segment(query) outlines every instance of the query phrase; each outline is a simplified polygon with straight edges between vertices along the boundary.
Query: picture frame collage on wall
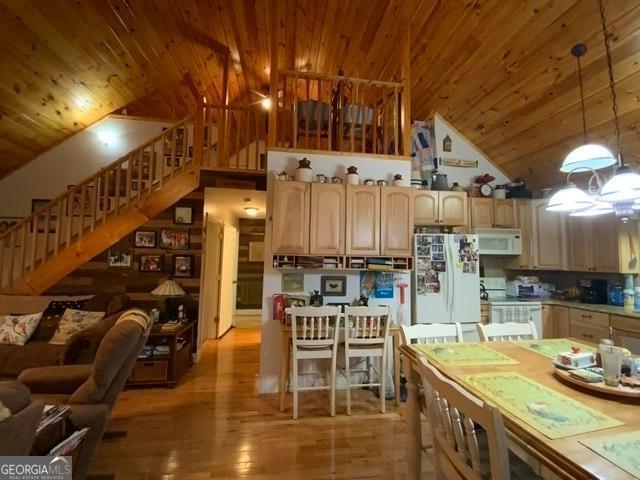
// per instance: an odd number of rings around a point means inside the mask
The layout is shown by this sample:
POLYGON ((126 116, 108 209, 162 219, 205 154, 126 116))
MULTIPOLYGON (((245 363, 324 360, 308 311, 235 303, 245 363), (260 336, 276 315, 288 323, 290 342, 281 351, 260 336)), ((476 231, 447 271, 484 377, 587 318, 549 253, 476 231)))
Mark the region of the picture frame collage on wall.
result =
MULTIPOLYGON (((169 170, 173 168, 176 169, 180 168, 185 150, 185 128, 179 128, 175 130, 175 134, 163 137, 164 145, 163 143, 164 168, 169 170)), ((167 130, 167 127, 162 127, 163 132, 167 130)))

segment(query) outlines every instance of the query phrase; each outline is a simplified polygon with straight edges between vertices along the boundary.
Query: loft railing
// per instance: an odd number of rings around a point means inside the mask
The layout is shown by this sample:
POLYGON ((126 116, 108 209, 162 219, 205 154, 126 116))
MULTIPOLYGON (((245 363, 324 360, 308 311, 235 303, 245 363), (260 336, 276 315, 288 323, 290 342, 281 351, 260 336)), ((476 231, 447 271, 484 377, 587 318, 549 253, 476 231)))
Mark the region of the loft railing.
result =
POLYGON ((84 236, 108 222, 111 217, 142 202, 146 197, 183 172, 197 170, 201 156, 194 146, 193 135, 198 135, 197 125, 202 125, 202 119, 192 115, 169 128, 161 134, 126 154, 100 171, 74 186, 58 197, 36 210, 0 236, 0 288, 12 287, 15 281, 29 273, 59 252, 81 241, 84 236))
POLYGON ((266 144, 268 119, 267 112, 257 107, 245 106, 226 106, 204 105, 204 119, 203 168, 229 170, 256 171, 266 171, 266 144))
POLYGON ((409 155, 404 149, 401 114, 407 107, 403 83, 368 80, 350 77, 329 75, 307 72, 279 71, 277 81, 278 97, 276 119, 276 147, 344 152, 353 152, 394 155, 409 155))

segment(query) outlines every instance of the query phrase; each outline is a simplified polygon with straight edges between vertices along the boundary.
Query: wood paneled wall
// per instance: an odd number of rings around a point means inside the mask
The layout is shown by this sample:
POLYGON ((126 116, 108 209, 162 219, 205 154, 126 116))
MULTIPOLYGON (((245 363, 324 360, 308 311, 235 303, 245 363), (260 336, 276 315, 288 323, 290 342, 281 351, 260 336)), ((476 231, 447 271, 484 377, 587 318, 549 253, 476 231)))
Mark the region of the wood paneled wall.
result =
POLYGON ((249 246, 250 242, 264 242, 265 228, 265 219, 239 219, 239 247, 237 281, 237 289, 238 287, 236 306, 237 309, 259 309, 262 305, 262 281, 264 270, 264 266, 263 262, 249 262, 249 246))
POLYGON ((194 278, 173 278, 188 294, 185 302, 194 305, 190 308, 197 308, 200 292, 200 273, 202 249, 203 193, 201 189, 194 192, 143 225, 137 230, 150 230, 158 232, 158 243, 161 228, 188 227, 184 225, 175 225, 173 219, 175 205, 193 207, 194 221, 190 227, 190 248, 186 250, 170 250, 158 248, 134 248, 134 233, 132 233, 82 266, 49 289, 46 294, 80 294, 110 292, 122 292, 128 294, 132 304, 145 308, 155 308, 163 302, 149 293, 166 278, 172 278, 172 257, 176 254, 194 255, 195 260, 194 278), (139 272, 140 254, 164 254, 164 259, 162 272, 155 273, 139 272), (134 255, 132 267, 109 267, 107 261, 108 250, 131 251, 134 255))

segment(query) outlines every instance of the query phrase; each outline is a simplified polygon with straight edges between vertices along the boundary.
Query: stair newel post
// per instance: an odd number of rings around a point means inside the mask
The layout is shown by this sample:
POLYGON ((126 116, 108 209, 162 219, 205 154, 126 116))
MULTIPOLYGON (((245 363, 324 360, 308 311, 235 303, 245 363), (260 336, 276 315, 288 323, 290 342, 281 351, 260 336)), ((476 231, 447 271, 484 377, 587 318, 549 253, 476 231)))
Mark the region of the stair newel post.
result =
POLYGON ((388 152, 388 132, 387 125, 388 127, 387 116, 387 106, 386 99, 387 95, 386 91, 386 87, 382 87, 382 127, 383 133, 382 152, 380 153, 387 154, 388 152))
POLYGON ((15 254, 14 250, 15 240, 15 234, 16 230, 12 229, 10 233, 9 244, 10 248, 9 253, 8 278, 8 285, 9 287, 13 286, 14 276, 14 270, 15 254))
MULTIPOLYGON (((24 222, 20 228, 21 232, 21 238, 19 247, 20 251, 21 261, 21 266, 19 270, 22 276, 25 275, 27 268, 27 242, 29 226, 29 222, 24 222)), ((2 274, 2 255, 0 255, 0 277, 2 274)), ((0 251, 2 247, 0 243, 0 251)))
POLYGON ((176 154, 176 148, 177 126, 171 130, 171 140, 170 163, 170 178, 173 179, 175 174, 176 154))
MULTIPOLYGON (((293 148, 297 148, 298 132, 298 117, 297 119, 298 109, 297 93, 298 85, 298 76, 294 75, 293 81, 292 98, 291 97, 293 114, 292 118, 293 128, 293 136, 292 140, 293 148)), ((283 76, 283 85, 287 85, 289 79, 285 76, 283 76)), ((283 105, 286 105, 287 100, 286 95, 283 99, 283 105)), ((285 91, 286 94, 286 88, 285 91)), ((272 106, 273 109, 273 103, 272 106)))
MULTIPOLYGON (((132 159, 137 155, 139 167, 142 163, 142 149, 129 155, 126 161, 126 167, 125 190, 125 207, 128 208, 130 207, 131 196, 132 192, 131 187, 132 182, 133 170, 135 168, 135 164, 132 159)), ((140 191, 142 187, 142 178, 138 176, 138 191, 140 191)))
MULTIPOLYGON (((235 143, 235 150, 234 148, 235 156, 235 168, 240 168, 240 140, 242 111, 239 110, 234 111, 236 133, 235 138, 236 138, 235 143)), ((231 167, 230 161, 228 167, 231 167)))
POLYGON ((33 215, 29 221, 31 229, 30 255, 29 262, 29 266, 32 274, 35 269, 36 259, 37 246, 37 242, 39 222, 39 215, 33 215))
MULTIPOLYGON (((54 237, 54 254, 57 254, 60 244, 60 235, 62 227, 62 215, 56 215, 54 237)), ((64 200, 58 200, 56 209, 58 212, 62 211, 62 207, 64 203, 64 200)))
POLYGON ((162 187, 164 183, 165 171, 165 163, 166 141, 166 132, 161 135, 160 156, 160 168, 159 183, 159 187, 162 187))
POLYGON ((400 138, 398 125, 399 125, 398 118, 399 120, 399 112, 398 108, 399 104, 399 96, 398 87, 394 87, 394 91, 393 114, 393 135, 394 151, 395 155, 398 155, 399 146, 399 142, 400 138))
POLYGON ((205 137, 207 109, 203 103, 199 103, 196 111, 193 126, 193 142, 192 167, 195 172, 199 172, 201 167, 203 166, 203 157, 205 149, 205 137))
POLYGON ((320 114, 321 116, 321 105, 324 105, 321 101, 322 84, 322 80, 318 77, 317 84, 317 92, 316 97, 317 101, 315 110, 316 116, 315 120, 316 124, 316 144, 315 149, 321 149, 320 142, 320 127, 322 124, 320 114))
POLYGON ((259 155, 260 145, 260 137, 261 139, 260 130, 260 115, 258 111, 254 109, 253 114, 254 121, 255 143, 254 162, 256 170, 260 169, 259 155))
POLYGON ((361 111, 361 122, 360 129, 361 147, 360 151, 365 154, 366 148, 366 134, 365 136, 366 129, 366 125, 368 113, 365 91, 364 89, 360 91, 360 97, 358 100, 358 104, 361 111))
MULTIPOLYGON (((186 171, 187 167, 187 163, 189 161, 189 136, 190 138, 188 124, 185 123, 183 128, 184 132, 183 145, 182 158, 182 162, 177 166, 178 170, 182 170, 186 171)), ((193 160, 191 157, 191 162, 193 160)), ((194 127, 195 129, 195 124, 194 127)))
POLYGON ((86 210, 87 200, 87 184, 86 182, 82 184, 80 193, 79 206, 78 210, 80 215, 79 220, 79 239, 83 236, 85 228, 85 217, 87 214, 86 210))
POLYGON ((327 142, 328 146, 327 150, 334 150, 333 143, 334 140, 333 135, 333 124, 334 120, 333 113, 333 100, 334 84, 334 80, 331 78, 329 86, 330 86, 329 91, 329 98, 327 104, 329 105, 328 120, 328 140, 327 142))
MULTIPOLYGON (((134 173, 133 170, 137 164, 136 181, 136 189, 137 203, 141 200, 144 189, 143 164, 148 163, 147 167, 148 171, 147 176, 150 177, 151 167, 151 161, 149 156, 149 160, 145 160, 145 147, 142 147, 138 153, 138 162, 131 165, 132 170, 131 177, 134 173)), ((128 182, 128 198, 133 197, 132 186, 133 182, 130 178, 128 182)), ((148 178, 149 184, 152 179, 148 178)), ((128 203, 129 206, 129 200, 128 203)))
MULTIPOLYGON (((121 180, 122 166, 123 162, 118 162, 115 168, 115 180, 114 203, 114 207, 116 216, 119 212, 120 206, 121 180)), ((128 155, 129 159, 132 155, 128 155)))
POLYGON ((304 132, 305 140, 305 148, 310 148, 309 141, 310 127, 309 123, 310 111, 310 80, 307 76, 305 79, 305 100, 306 98, 304 113, 305 134, 304 132))
MULTIPOLYGON (((70 191, 66 196, 66 237, 66 243, 65 248, 69 248, 71 244, 71 241, 73 233, 73 218, 74 196, 74 192, 70 191)), ((49 227, 48 226, 49 219, 47 214, 47 222, 45 225, 45 231, 48 231, 49 227)), ((46 251, 46 237, 45 235, 45 253, 46 251)), ((62 201, 60 205, 61 208, 64 204, 62 201)), ((58 212, 59 215, 62 215, 62 212, 58 212)), ((46 252, 45 255, 46 258, 46 252)))
POLYGON ((101 208, 102 206, 102 225, 106 224, 108 212, 109 200, 109 171, 107 167, 104 172, 102 182, 102 188, 103 192, 102 203, 101 208))
POLYGON ((91 232, 95 229, 96 217, 97 202, 99 191, 99 176, 94 176, 90 182, 92 183, 92 187, 90 191, 90 200, 89 204, 90 208, 90 223, 89 228, 91 232))
POLYGON ((45 261, 47 258, 49 243, 50 230, 51 220, 51 208, 50 204, 46 208, 44 227, 44 236, 42 256, 42 261, 45 261))
POLYGON ((247 108, 247 110, 243 111, 245 122, 245 136, 244 140, 245 150, 245 168, 249 170, 249 148, 251 143, 249 138, 250 134, 250 112, 247 108))
MULTIPOLYGON (((149 145, 149 162, 148 185, 148 191, 150 195, 153 191, 153 187, 155 176, 157 171, 156 158, 156 152, 155 148, 156 142, 152 141, 149 145)), ((139 191, 138 202, 140 202, 142 198, 142 188, 143 187, 139 186, 139 191)))

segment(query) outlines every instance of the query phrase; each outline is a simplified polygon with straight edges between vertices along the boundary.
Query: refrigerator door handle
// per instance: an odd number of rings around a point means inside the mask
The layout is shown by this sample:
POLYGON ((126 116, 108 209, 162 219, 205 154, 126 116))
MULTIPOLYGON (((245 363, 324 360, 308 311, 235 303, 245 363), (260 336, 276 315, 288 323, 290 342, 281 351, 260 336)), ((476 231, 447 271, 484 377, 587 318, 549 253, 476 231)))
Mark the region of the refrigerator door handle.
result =
POLYGON ((446 253, 449 258, 446 264, 448 264, 448 294, 448 309, 450 320, 450 322, 454 322, 457 320, 453 318, 453 304, 455 285, 454 264, 452 252, 451 243, 447 240, 447 251, 446 253))

